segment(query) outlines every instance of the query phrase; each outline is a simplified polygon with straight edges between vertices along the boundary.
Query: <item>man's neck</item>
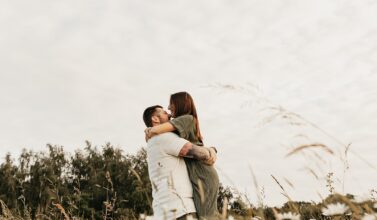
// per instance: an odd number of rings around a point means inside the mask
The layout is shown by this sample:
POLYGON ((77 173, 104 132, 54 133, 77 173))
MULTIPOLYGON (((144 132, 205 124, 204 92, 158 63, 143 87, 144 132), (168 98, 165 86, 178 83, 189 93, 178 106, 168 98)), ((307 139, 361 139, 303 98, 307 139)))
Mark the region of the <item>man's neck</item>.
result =
POLYGON ((160 125, 162 123, 152 123, 152 127, 154 127, 160 125))

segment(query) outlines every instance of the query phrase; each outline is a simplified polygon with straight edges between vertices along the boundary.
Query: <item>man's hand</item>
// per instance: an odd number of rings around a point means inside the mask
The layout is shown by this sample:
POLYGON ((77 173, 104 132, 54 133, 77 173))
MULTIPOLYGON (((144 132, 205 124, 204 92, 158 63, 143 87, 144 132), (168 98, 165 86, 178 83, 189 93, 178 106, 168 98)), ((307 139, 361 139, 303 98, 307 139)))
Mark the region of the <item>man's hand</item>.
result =
POLYGON ((208 160, 204 161, 203 162, 208 165, 212 165, 216 162, 217 158, 217 154, 214 148, 212 147, 210 147, 209 150, 210 154, 210 158, 208 160))

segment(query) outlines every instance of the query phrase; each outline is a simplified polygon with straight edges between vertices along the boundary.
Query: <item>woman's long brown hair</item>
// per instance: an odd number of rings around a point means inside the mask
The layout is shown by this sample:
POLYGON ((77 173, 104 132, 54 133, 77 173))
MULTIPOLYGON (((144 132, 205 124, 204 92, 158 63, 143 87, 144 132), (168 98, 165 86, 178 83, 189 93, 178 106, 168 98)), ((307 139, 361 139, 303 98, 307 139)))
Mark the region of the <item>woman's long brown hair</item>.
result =
POLYGON ((176 111, 172 114, 176 117, 178 117, 184 115, 192 115, 194 119, 194 123, 196 128, 196 136, 200 142, 204 142, 200 131, 198 117, 195 105, 193 100, 190 94, 186 92, 179 92, 171 95, 170 100, 170 105, 174 105, 174 111, 176 111))

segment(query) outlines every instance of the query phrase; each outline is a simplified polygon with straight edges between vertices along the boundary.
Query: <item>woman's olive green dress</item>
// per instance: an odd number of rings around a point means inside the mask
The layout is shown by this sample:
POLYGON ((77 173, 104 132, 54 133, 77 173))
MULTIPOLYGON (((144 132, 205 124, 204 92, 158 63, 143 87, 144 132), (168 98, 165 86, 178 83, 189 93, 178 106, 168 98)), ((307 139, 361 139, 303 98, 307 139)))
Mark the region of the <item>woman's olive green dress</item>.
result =
MULTIPOLYGON (((200 161, 194 159, 188 158, 184 158, 188 171, 189 177, 191 181, 193 188, 193 198, 197 213, 200 218, 208 219, 212 219, 218 217, 219 215, 217 208, 217 199, 219 187, 219 178, 217 172, 213 166, 207 165, 200 161)), ((171 120, 170 122, 176 129, 179 135, 183 138, 187 140, 196 145, 203 146, 203 144, 196 136, 196 129, 193 116, 191 115, 184 115, 171 120)))

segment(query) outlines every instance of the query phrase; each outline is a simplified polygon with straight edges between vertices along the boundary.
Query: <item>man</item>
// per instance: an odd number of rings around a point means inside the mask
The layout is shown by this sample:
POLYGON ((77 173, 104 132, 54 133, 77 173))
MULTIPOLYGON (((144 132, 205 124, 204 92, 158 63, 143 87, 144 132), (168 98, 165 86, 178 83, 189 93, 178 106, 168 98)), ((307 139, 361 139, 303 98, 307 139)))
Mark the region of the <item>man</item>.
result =
MULTIPOLYGON (((152 184, 153 210, 156 219, 188 219, 196 217, 196 212, 192 196, 193 192, 191 183, 188 174, 185 162, 182 157, 194 158, 210 165, 214 163, 216 159, 216 154, 214 149, 201 146, 197 146, 171 132, 167 132, 153 137, 148 141, 147 152, 147 157, 149 176, 152 184)), ((147 108, 143 114, 143 119, 147 127, 152 127, 160 124, 169 121, 169 116, 160 105, 156 105, 147 108)))

